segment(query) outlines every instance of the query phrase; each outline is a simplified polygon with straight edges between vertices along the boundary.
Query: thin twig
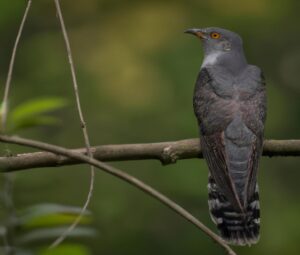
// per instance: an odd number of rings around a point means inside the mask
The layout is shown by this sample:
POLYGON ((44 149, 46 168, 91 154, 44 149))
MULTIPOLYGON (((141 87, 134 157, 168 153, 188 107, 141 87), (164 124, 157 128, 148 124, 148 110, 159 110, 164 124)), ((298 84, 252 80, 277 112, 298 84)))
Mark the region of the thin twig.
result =
MULTIPOLYGON (((67 52, 68 60, 69 61, 72 78, 77 107, 78 115, 79 113, 80 122, 83 133, 87 154, 91 159, 93 156, 90 147, 90 143, 87 129, 86 124, 82 111, 80 100, 76 75, 72 54, 69 40, 64 21, 60 5, 59 0, 54 0, 61 27, 62 32, 64 39, 67 52)), ((83 216, 85 211, 86 211, 91 199, 93 193, 94 183, 94 168, 91 164, 90 168, 91 172, 90 183, 88 194, 85 202, 80 213, 73 223, 69 227, 65 232, 50 245, 50 248, 53 248, 59 245, 67 236, 78 224, 83 216)))
POLYGON ((15 59, 18 46, 22 33, 24 25, 26 20, 31 6, 32 0, 28 0, 26 8, 20 25, 15 42, 13 49, 12 54, 10 61, 8 73, 5 86, 4 95, 2 103, 1 122, 1 132, 4 133, 6 127, 6 123, 8 111, 8 100, 10 88, 15 59))
MULTIPOLYGON (((13 185, 14 183, 13 176, 10 174, 5 175, 3 196, 4 204, 7 211, 8 217, 8 221, 7 226, 5 232, 3 236, 4 240, 4 246, 5 254, 10 255, 15 254, 13 238, 14 226, 15 222, 15 209, 13 199, 13 185)), ((1 117, 0 129, 1 133, 4 133, 6 129, 6 125, 8 113, 8 102, 10 89, 16 54, 25 23, 33 0, 28 0, 17 34, 11 56, 8 71, 7 77, 4 90, 4 93, 0 115, 1 117)))
POLYGON ((214 241, 225 249, 227 253, 231 255, 235 255, 235 252, 226 244, 224 240, 213 232, 201 222, 179 205, 167 197, 148 185, 136 178, 120 170, 107 164, 74 151, 61 147, 54 145, 49 144, 38 141, 12 136, 0 135, 0 141, 7 143, 11 143, 31 147, 61 155, 85 162, 98 168, 103 170, 108 173, 134 186, 147 194, 151 196, 168 207, 200 229, 214 241))
MULTIPOLYGON (((202 153, 198 137, 193 139, 189 139, 174 141, 153 143, 104 145, 92 147, 90 148, 94 158, 103 161, 117 161, 140 160, 159 160, 164 165, 175 163, 178 160, 197 158, 202 158, 202 153)), ((81 164, 82 162, 75 159, 47 152, 35 152, 33 153, 26 153, 15 155, 8 157, 0 157, 0 171, 10 172, 34 168, 51 167, 58 167, 68 165, 81 164)), ((300 140, 265 140, 263 155, 268 157, 287 156, 300 156, 300 140)), ((86 153, 86 148, 80 148, 78 149, 73 149, 72 151, 84 154, 86 153)))

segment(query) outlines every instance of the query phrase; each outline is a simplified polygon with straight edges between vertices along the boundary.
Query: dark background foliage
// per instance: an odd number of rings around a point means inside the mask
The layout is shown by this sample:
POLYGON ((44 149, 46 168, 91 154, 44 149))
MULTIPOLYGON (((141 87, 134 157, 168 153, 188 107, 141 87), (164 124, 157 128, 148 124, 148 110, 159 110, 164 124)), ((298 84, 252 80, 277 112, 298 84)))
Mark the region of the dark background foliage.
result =
MULTIPOLYGON (((183 1, 87 0, 83 1, 61 0, 62 7, 72 46, 78 77, 82 102, 92 144, 127 143, 165 141, 199 136, 192 108, 192 95, 194 84, 202 59, 202 52, 199 40, 182 33, 186 28, 195 27, 217 26, 227 28, 237 32, 243 37, 246 54, 250 63, 260 66, 265 71, 268 93, 268 116, 266 128, 266 138, 281 139, 299 138, 300 116, 300 72, 299 1, 285 0, 220 1, 216 0, 204 1, 191 0, 183 1)), ((97 172, 94 196, 90 207, 94 217, 93 227, 99 232, 95 237, 81 240, 88 246, 85 254, 222 254, 224 253, 207 237, 178 216, 147 196, 126 184, 101 172, 97 172)), ((64 98, 69 102, 68 106, 54 113, 61 121, 57 126, 42 126, 20 131, 25 136, 69 147, 82 147, 83 143, 78 116, 76 112, 71 80, 65 50, 53 1, 45 0, 33 2, 17 56, 10 100, 11 109, 30 99, 57 96, 64 98)), ((262 213, 261 240, 257 246, 236 249, 239 254, 299 254, 300 222, 298 218, 300 211, 299 200, 299 158, 263 158, 259 174, 262 213)), ((137 176, 172 198, 202 220, 211 228, 216 229, 208 216, 207 199, 207 168, 203 160, 193 159, 162 167, 159 162, 149 161, 112 163, 117 166, 137 176)), ((88 191, 89 175, 87 166, 71 166, 54 169, 40 169, 17 173, 15 184, 15 202, 17 211, 30 205, 41 203, 57 203, 81 206, 88 191)), ((14 0, 2 0, 0 4, 0 81, 4 85, 11 51, 26 1, 14 0)), ((14 153, 26 150, 13 146, 8 146, 14 153)))

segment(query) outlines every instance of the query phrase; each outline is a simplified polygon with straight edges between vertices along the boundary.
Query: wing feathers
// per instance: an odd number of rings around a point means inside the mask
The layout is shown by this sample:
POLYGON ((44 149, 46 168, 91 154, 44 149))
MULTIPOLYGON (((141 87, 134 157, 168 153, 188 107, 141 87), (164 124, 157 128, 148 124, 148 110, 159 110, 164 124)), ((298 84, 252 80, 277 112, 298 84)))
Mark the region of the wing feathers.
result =
POLYGON ((240 212, 243 212, 243 206, 242 206, 233 181, 229 173, 227 165, 226 155, 224 143, 224 137, 223 133, 218 133, 213 135, 207 136, 201 136, 201 145, 203 149, 204 158, 205 157, 209 167, 211 174, 215 180, 217 184, 217 186, 221 188, 223 193, 230 202, 235 209, 240 212))
POLYGON ((204 156, 208 164, 210 172, 220 190, 232 205, 237 212, 241 212, 245 211, 251 198, 255 192, 257 170, 259 158, 262 150, 263 134, 263 129, 266 109, 265 90, 263 82, 258 75, 250 74, 255 78, 247 79, 247 87, 241 87, 241 98, 238 102, 239 95, 238 88, 236 89, 233 84, 227 82, 231 79, 218 79, 218 73, 211 74, 212 70, 205 68, 200 71, 197 81, 194 96, 194 110, 200 125, 201 141, 204 156), (233 89, 231 93, 228 93, 227 89, 233 89))

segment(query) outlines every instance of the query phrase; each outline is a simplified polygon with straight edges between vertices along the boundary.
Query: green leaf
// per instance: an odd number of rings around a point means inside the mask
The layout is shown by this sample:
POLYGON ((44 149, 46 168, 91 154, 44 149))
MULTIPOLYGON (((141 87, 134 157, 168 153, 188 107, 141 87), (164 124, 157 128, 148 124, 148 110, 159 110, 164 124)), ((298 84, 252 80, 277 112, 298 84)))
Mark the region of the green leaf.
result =
MULTIPOLYGON (((81 211, 81 208, 77 207, 68 206, 55 204, 40 204, 31 207, 25 210, 20 214, 18 223, 19 223, 21 227, 26 229, 30 228, 34 228, 52 226, 57 226, 61 225, 70 224, 75 220, 81 211)), ((92 219, 88 211, 84 213, 84 214, 79 224, 87 224, 91 223, 92 219)))
POLYGON ((66 104, 66 100, 61 98, 45 98, 41 99, 37 99, 26 102, 22 104, 15 108, 12 115, 13 115, 13 120, 17 120, 19 119, 26 118, 30 116, 36 115, 59 109, 65 106, 66 104))
POLYGON ((61 245, 53 249, 48 249, 48 247, 40 250, 38 253, 38 255, 89 255, 91 254, 87 247, 83 245, 75 244, 61 244, 61 245))
POLYGON ((45 114, 59 109, 66 106, 67 102, 65 99, 52 97, 54 98, 49 98, 37 99, 29 101, 17 106, 14 110, 13 108, 9 122, 10 126, 12 126, 14 131, 30 127, 41 125, 53 125, 58 123, 58 119, 53 117, 47 116, 45 114))
MULTIPOLYGON (((53 214, 51 215, 46 215, 30 219, 30 220, 23 222, 22 226, 21 227, 26 229, 33 228, 48 227, 61 225, 72 224, 78 216, 79 215, 61 214, 53 214)), ((92 220, 91 221, 91 217, 83 216, 80 221, 80 224, 90 224, 92 220)))
POLYGON ((55 125, 61 122, 60 121, 58 118, 49 116, 38 116, 30 118, 21 120, 20 119, 17 123, 16 121, 15 124, 13 128, 13 131, 17 131, 18 130, 32 127, 37 126, 48 125, 46 126, 55 125))
MULTIPOLYGON (((16 242, 20 245, 26 244, 39 241, 45 241, 50 239, 54 239, 60 236, 66 231, 69 226, 65 226, 67 227, 48 228, 33 230, 27 233, 23 234, 16 239, 16 242)), ((79 226, 72 230, 68 235, 68 237, 73 238, 92 237, 96 235, 96 231, 94 229, 86 227, 81 227, 79 226)))
MULTIPOLYGON (((79 214, 81 211, 81 207, 63 205, 59 204, 43 203, 41 204, 39 204, 31 206, 27 208, 21 212, 22 215, 33 216, 38 216, 47 214, 58 213, 62 213, 79 214)), ((86 214, 90 214, 89 210, 84 213, 86 214)))

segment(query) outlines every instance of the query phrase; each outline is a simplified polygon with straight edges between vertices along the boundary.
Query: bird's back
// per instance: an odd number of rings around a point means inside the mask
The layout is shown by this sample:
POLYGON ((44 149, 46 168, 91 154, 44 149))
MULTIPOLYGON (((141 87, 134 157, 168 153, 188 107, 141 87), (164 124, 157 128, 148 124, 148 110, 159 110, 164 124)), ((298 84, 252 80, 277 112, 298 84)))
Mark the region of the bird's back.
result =
POLYGON ((249 66, 239 76, 235 77, 230 75, 222 68, 217 69, 203 68, 198 76, 194 96, 194 110, 200 126, 201 142, 204 156, 208 164, 210 172, 209 183, 209 205, 212 218, 217 225, 224 239, 233 244, 242 245, 255 243, 258 239, 259 233, 259 213, 258 190, 256 179, 259 158, 261 154, 263 137, 263 129, 265 118, 265 90, 260 70, 253 66, 249 66))

